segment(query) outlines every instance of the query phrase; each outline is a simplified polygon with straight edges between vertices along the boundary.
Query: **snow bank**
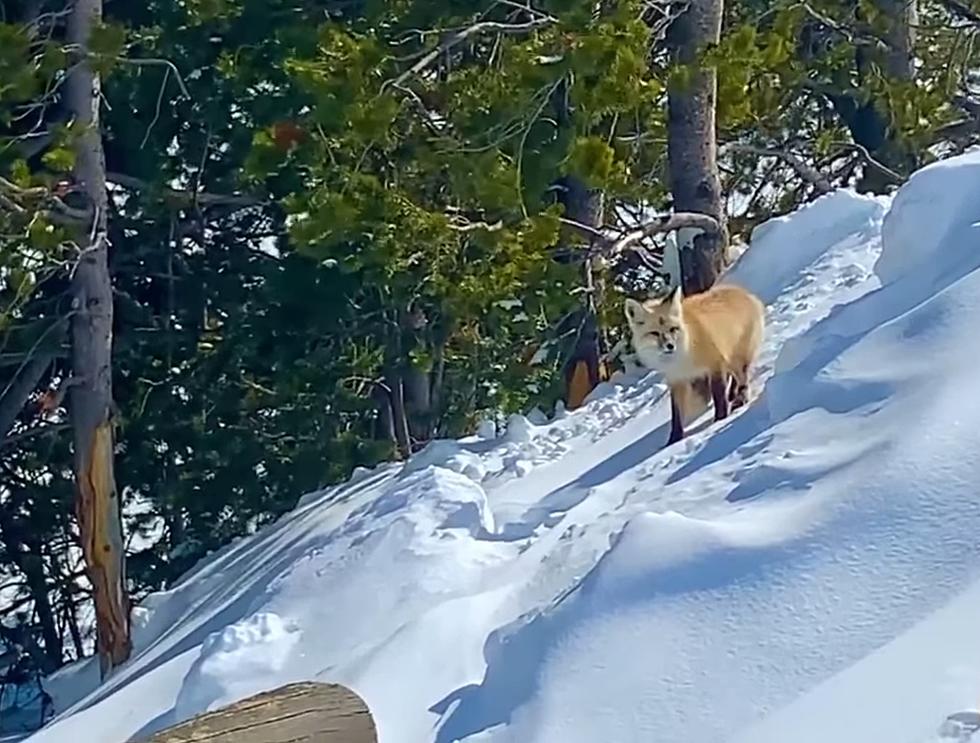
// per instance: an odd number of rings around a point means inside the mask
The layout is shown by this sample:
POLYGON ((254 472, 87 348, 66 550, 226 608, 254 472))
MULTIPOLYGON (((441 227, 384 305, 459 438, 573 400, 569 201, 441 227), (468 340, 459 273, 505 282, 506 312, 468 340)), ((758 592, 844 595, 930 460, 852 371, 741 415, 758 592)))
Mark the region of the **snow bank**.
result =
POLYGON ((874 270, 884 284, 901 281, 922 283, 932 289, 942 288, 935 284, 950 283, 955 276, 946 274, 963 275, 976 269, 980 263, 980 241, 977 230, 980 219, 980 151, 932 164, 916 172, 896 196, 895 203, 882 228, 885 249, 874 270))
POLYGON ((276 614, 259 612, 208 636, 201 645, 200 653, 185 677, 174 706, 174 716, 178 719, 186 719, 204 711, 209 711, 287 681, 288 677, 283 674, 288 658, 302 636, 297 628, 289 626, 276 614))
POLYGON ((704 419, 687 440, 664 450, 670 411, 657 376, 621 375, 595 391, 587 406, 551 419, 519 416, 459 442, 436 442, 406 464, 362 472, 347 485, 305 497, 295 511, 252 538, 237 542, 201 565, 173 589, 147 601, 134 659, 99 689, 76 689, 79 700, 31 740, 120 742, 264 688, 299 679, 345 682, 366 700, 377 720, 382 743, 549 743, 822 740, 922 743, 978 689, 980 656, 964 649, 980 583, 980 436, 980 395, 973 394, 980 313, 980 157, 971 154, 920 171, 891 202, 843 191, 824 196, 793 215, 762 225, 726 279, 749 286, 767 301, 769 336, 753 383, 758 396, 748 408, 718 425, 704 419))

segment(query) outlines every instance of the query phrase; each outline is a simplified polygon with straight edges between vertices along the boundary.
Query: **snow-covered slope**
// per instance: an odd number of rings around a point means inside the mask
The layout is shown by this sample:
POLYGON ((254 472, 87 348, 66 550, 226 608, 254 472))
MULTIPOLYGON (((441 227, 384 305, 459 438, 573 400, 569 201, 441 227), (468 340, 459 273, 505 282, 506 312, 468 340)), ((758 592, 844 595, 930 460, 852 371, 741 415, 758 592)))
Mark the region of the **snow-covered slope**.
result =
POLYGON ((136 657, 98 689, 92 665, 68 669, 50 682, 61 716, 30 741, 118 743, 254 692, 301 678, 347 683, 366 699, 378 721, 382 743, 567 743, 808 741, 918 743, 933 737, 944 716, 980 702, 980 494, 980 397, 973 385, 980 348, 980 155, 971 154, 920 170, 891 202, 841 191, 760 228, 728 278, 754 289, 768 304, 770 335, 755 381, 759 396, 748 409, 722 424, 705 424, 688 439, 666 450, 668 407, 656 378, 622 377, 600 388, 586 408, 535 424, 516 416, 503 434, 435 444, 405 465, 358 473, 350 484, 311 496, 271 528, 227 548, 139 610, 136 657))

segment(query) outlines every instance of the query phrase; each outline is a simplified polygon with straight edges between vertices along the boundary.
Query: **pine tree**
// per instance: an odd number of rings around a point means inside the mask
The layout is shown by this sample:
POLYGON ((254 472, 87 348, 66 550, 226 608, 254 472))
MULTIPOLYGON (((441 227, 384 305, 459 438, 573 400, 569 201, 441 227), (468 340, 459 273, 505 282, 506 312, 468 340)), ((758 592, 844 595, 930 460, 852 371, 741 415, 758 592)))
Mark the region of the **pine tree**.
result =
POLYGON ((72 66, 66 79, 66 105, 76 129, 74 175, 91 221, 72 280, 72 368, 71 415, 73 428, 77 519, 95 606, 98 650, 103 678, 128 659, 132 648, 120 501, 115 482, 112 377, 113 295, 109 269, 108 198, 101 123, 101 80, 95 65, 91 40, 102 19, 102 0, 76 0, 69 15, 66 40, 75 50, 70 59, 72 66))
POLYGON ((705 49, 719 42, 723 15, 723 0, 694 0, 670 25, 667 31, 667 41, 673 62, 677 65, 668 96, 668 149, 670 180, 674 210, 706 214, 718 222, 718 230, 698 234, 691 244, 680 245, 681 281, 686 295, 701 292, 711 287, 726 264, 727 233, 717 161, 716 107, 717 89, 716 71, 702 59, 705 49))

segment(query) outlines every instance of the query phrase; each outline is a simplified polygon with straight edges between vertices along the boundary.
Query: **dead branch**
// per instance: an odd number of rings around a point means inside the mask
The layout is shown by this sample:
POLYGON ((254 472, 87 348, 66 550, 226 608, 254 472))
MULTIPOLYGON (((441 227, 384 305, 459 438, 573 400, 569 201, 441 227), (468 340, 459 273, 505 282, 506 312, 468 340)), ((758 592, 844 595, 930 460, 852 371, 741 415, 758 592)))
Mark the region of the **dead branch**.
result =
POLYGON ((0 449, 34 438, 64 431, 71 428, 70 423, 50 423, 35 426, 14 434, 10 434, 0 439, 0 449))
POLYGON ((46 352, 40 352, 33 355, 23 363, 0 397, 0 443, 4 440, 16 421, 29 397, 54 359, 54 355, 46 352))
POLYGON ((483 21, 451 34, 440 44, 424 55, 414 64, 395 78, 384 83, 381 88, 382 92, 390 86, 400 86, 408 79, 420 73, 441 56, 459 44, 472 36, 482 33, 492 32, 508 34, 523 33, 539 29, 556 22, 553 16, 534 17, 525 23, 505 23, 493 21, 483 21))
POLYGON ((848 42, 857 46, 871 46, 881 51, 889 51, 890 47, 886 42, 875 36, 857 34, 836 21, 813 8, 808 2, 802 2, 796 7, 801 7, 815 20, 836 33, 848 42))
POLYGON ((763 157, 774 157, 786 163, 807 183, 813 186, 819 195, 823 195, 833 190, 833 186, 827 177, 822 174, 819 170, 805 162, 802 158, 787 150, 757 146, 749 144, 732 143, 725 146, 722 150, 756 155, 763 157))
POLYGON ((710 215, 692 212, 679 212, 659 217, 627 233, 611 244, 609 251, 609 255, 616 255, 627 249, 632 249, 635 244, 644 239, 660 234, 664 234, 682 229, 697 229, 709 234, 718 234, 721 228, 717 221, 710 215))
POLYGON ((16 213, 23 214, 28 211, 26 203, 37 202, 38 206, 52 221, 63 224, 70 224, 87 223, 90 217, 89 210, 71 207, 64 203, 59 197, 43 186, 27 188, 23 188, 0 176, 0 206, 16 213))
POLYGON ((124 64, 135 66, 161 66, 173 73, 180 89, 181 93, 185 99, 190 100, 191 96, 186 85, 184 80, 175 64, 169 60, 158 58, 139 58, 117 57, 117 62, 124 64))
POLYGON ((851 142, 833 142, 832 144, 842 149, 848 149, 857 152, 860 157, 868 166, 873 168, 883 175, 896 185, 903 183, 905 178, 873 157, 866 147, 857 143, 851 142))
POLYGON ((483 221, 478 221, 472 222, 463 220, 450 221, 449 228, 460 233, 467 233, 477 231, 495 232, 503 229, 504 225, 501 220, 491 223, 483 221))
POLYGON ((602 257, 613 258, 628 250, 638 253, 641 259, 651 266, 662 265, 662 261, 652 255, 639 243, 644 239, 660 234, 664 234, 682 229, 697 229, 710 234, 716 234, 721 231, 718 222, 710 215, 692 212, 680 212, 661 216, 615 238, 611 237, 603 230, 566 218, 560 218, 561 223, 576 230, 591 240, 597 247, 597 251, 602 257))
MULTIPOLYGON (((230 206, 242 208, 266 204, 263 200, 253 197, 244 195, 231 195, 202 192, 197 193, 165 187, 164 191, 167 196, 190 205, 196 201, 200 206, 230 206)), ((107 174, 107 181, 132 190, 144 191, 151 190, 155 185, 136 177, 120 173, 111 172, 107 174)))
POLYGON ((572 228, 593 240, 597 242, 602 246, 610 244, 611 240, 608 234, 590 225, 567 218, 560 218, 561 223, 572 228))
POLYGON ((980 25, 980 15, 967 5, 959 0, 939 0, 940 4, 948 10, 951 14, 975 24, 980 25))

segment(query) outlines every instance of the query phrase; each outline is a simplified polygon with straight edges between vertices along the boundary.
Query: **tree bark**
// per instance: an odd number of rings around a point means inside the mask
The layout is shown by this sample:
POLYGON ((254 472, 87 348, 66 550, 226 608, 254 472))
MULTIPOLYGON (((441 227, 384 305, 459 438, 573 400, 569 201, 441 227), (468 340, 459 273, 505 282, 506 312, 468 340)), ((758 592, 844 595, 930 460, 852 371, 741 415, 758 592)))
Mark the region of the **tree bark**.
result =
POLYGON ((408 459, 412 452, 411 437, 406 408, 402 373, 397 366, 397 362, 391 362, 386 367, 384 374, 384 383, 389 391, 391 416, 395 442, 398 455, 403 459, 408 459))
POLYGON ((71 395, 77 518, 88 576, 93 588, 97 628, 97 648, 103 678, 128 659, 132 648, 130 633, 130 606, 125 577, 125 565, 120 504, 114 478, 114 451, 112 411, 112 290, 108 261, 108 199, 100 119, 101 81, 86 57, 89 35, 102 18, 102 0, 76 0, 68 19, 67 36, 74 49, 73 68, 65 83, 66 102, 80 133, 75 145, 75 174, 91 213, 91 223, 85 248, 76 267, 72 285, 74 314, 71 323, 73 372, 76 379, 71 395))
POLYGON ((914 51, 918 21, 918 0, 874 0, 887 21, 887 27, 885 33, 885 40, 889 48, 887 55, 885 68, 889 77, 898 80, 911 81, 915 78, 914 51))
POLYGON ((726 264, 727 232, 725 225, 717 158, 716 115, 717 80, 715 70, 699 65, 699 56, 706 47, 719 42, 724 0, 691 0, 688 8, 674 20, 667 32, 666 39, 673 63, 691 68, 693 73, 683 81, 673 79, 668 90, 668 158, 669 178, 675 212, 702 212, 717 220, 722 229, 716 234, 703 233, 694 238, 691 245, 685 244, 683 232, 678 235, 681 270, 681 281, 685 294, 695 294, 711 287, 726 264))
POLYGON ((34 608, 44 643, 44 652, 46 664, 43 670, 49 673, 60 667, 63 661, 63 642, 57 628, 54 610, 51 601, 39 545, 34 543, 28 545, 29 551, 20 561, 34 604, 34 608))
MULTIPOLYGON (((582 266, 582 278, 585 291, 582 307, 569 317, 569 323, 575 323, 575 334, 571 350, 563 369, 564 387, 564 399, 567 409, 572 410, 582 405, 589 393, 605 378, 601 360, 600 336, 595 295, 596 291, 592 257, 586 257, 582 266)), ((587 188, 579 179, 569 176, 561 180, 562 189, 560 199, 564 206, 564 215, 578 224, 599 228, 604 222, 604 196, 601 191, 587 188)))

